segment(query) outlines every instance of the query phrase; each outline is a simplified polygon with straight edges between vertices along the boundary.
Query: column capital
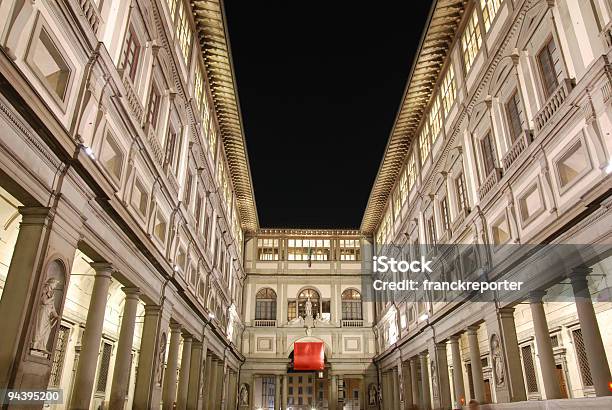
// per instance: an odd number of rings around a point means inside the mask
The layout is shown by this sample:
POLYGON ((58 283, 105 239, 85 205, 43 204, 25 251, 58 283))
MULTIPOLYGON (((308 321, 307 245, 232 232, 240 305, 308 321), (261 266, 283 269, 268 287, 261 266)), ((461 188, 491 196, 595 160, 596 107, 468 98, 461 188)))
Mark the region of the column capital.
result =
POLYGON ((419 355, 420 358, 423 359, 427 357, 428 352, 426 351, 422 352, 420 352, 419 355))
POLYGON ((542 303, 542 298, 546 295, 546 291, 544 290, 535 290, 530 292, 528 297, 530 303, 542 303))
POLYGON ((175 322, 171 322, 169 326, 171 333, 180 333, 182 329, 182 325, 179 323, 175 322))
POLYGON ((514 314, 515 310, 513 307, 504 307, 506 308, 502 308, 498 309, 498 313, 501 319, 502 318, 514 318, 514 314))
POLYGON ((105 277, 109 277, 110 278, 113 271, 113 267, 112 264, 105 262, 91 262, 90 265, 95 271, 97 276, 105 277))
POLYGON ((449 337, 449 342, 452 344, 458 344, 459 340, 460 340, 461 336, 460 334, 456 334, 449 337))
POLYGON ((125 295, 125 299, 139 299, 139 297, 141 293, 140 288, 136 287, 122 287, 121 289, 125 295))
POLYGON ((182 334, 183 340, 183 342, 192 343, 193 341, 193 336, 189 333, 185 331, 184 330, 182 334))
POLYGON ((48 217, 52 215, 52 208, 46 207, 41 207, 19 206, 18 211, 22 217, 21 224, 42 224, 46 222, 48 217))
POLYGON ((468 335, 476 335, 478 330, 480 326, 478 325, 471 325, 467 327, 467 331, 468 335))
POLYGON ((442 341, 442 342, 435 343, 434 347, 436 351, 437 350, 441 350, 446 351, 447 347, 447 343, 446 341, 442 341))
POLYGON ((192 342, 192 348, 203 348, 203 342, 200 341, 196 339, 193 339, 192 342))
POLYGON ((572 282, 586 280, 587 276, 593 272, 592 268, 584 266, 580 266, 572 268, 571 272, 567 275, 570 279, 572 282))

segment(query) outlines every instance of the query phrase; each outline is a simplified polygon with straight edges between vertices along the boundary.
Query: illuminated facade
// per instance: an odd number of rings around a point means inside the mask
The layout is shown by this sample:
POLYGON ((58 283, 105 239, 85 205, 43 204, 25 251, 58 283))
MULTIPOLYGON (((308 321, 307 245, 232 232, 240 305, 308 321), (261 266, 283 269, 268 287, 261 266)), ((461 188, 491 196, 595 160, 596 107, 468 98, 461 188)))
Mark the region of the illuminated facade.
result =
POLYGON ((495 250, 511 244, 547 243, 609 244, 611 232, 612 82, 609 58, 612 47, 612 5, 609 0, 440 0, 435 3, 359 230, 263 229, 258 223, 222 1, 214 0, 57 1, 3 0, 0 11, 0 389, 62 389, 64 404, 49 404, 52 409, 116 409, 447 409, 473 399, 505 408, 505 403, 526 401, 518 408, 545 408, 546 400, 571 399, 567 407, 610 408, 611 302, 612 261, 606 257, 530 279, 530 297, 480 304, 465 296, 415 292, 407 297, 388 291, 372 292, 372 277, 368 273, 373 253, 413 258, 413 251, 441 263, 446 279, 469 278, 478 267, 493 266, 499 255, 474 249, 441 259, 438 244, 486 245, 495 250), (294 371, 295 343, 323 343, 323 368, 319 371, 294 371), (577 295, 579 302, 553 300, 550 295, 577 295))

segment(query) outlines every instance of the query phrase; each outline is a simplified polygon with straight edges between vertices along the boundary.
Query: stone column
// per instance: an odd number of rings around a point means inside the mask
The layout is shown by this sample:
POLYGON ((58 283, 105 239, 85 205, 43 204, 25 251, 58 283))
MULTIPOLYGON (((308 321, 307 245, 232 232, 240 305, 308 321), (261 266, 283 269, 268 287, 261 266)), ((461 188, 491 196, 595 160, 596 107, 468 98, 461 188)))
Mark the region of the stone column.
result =
POLYGON ((404 405, 404 409, 412 409, 413 398, 412 379, 411 368, 409 362, 402 362, 403 391, 404 405))
POLYGON ((288 401, 288 391, 287 376, 286 374, 282 376, 282 409, 285 410, 287 409, 288 401))
POLYGON ((109 408, 114 409, 122 409, 125 404, 125 400, 127 396, 129 387, 128 382, 130 374, 132 361, 131 358, 135 326, 135 321, 139 299, 140 291, 138 288, 129 288, 125 287, 121 289, 125 295, 124 305, 121 323, 119 338, 117 345, 111 391, 109 404, 109 408))
POLYGON ((466 401, 464 383, 462 368, 462 362, 460 349, 459 344, 459 340, 460 336, 455 335, 450 337, 450 341, 453 365, 453 376, 454 396, 453 403, 457 402, 459 405, 466 404, 466 401))
POLYGON ((416 409, 419 405, 421 400, 420 396, 418 376, 418 366, 419 366, 417 357, 412 357, 409 361, 410 366, 411 384, 412 394, 413 392, 412 399, 412 408, 416 409))
POLYGON ((198 402, 203 381, 203 374, 202 369, 205 369, 205 363, 204 363, 207 346, 202 342, 195 340, 192 344, 191 362, 189 379, 189 383, 187 403, 187 409, 198 409, 198 402))
POLYGON ((174 404, 176 400, 177 380, 178 359, 181 335, 181 325, 177 323, 172 323, 170 326, 170 341, 163 384, 163 391, 162 396, 163 410, 170 410, 174 409, 174 404))
POLYGON ((208 410, 217 409, 215 408, 219 405, 215 404, 215 403, 218 398, 216 397, 217 393, 217 385, 218 377, 217 364, 217 360, 211 357, 210 364, 210 377, 208 383, 209 388, 208 399, 208 410))
POLYGON ((527 398, 520 356, 520 352, 514 318, 514 308, 503 308, 498 310, 498 315, 501 331, 503 338, 503 345, 505 356, 506 365, 508 372, 507 379, 510 391, 510 402, 527 401, 527 398))
MULTIPOLYGON (((211 353, 207 351, 206 357, 204 383, 204 388, 202 389, 203 393, 203 410, 209 410, 209 405, 211 392, 212 370, 213 369, 212 364, 213 359, 211 353)), ((252 393, 250 399, 252 404, 252 393)))
POLYGON ((329 402, 328 409, 331 410, 336 410, 337 408, 338 397, 337 396, 337 375, 331 375, 330 380, 330 385, 329 402))
POLYGON ((391 372, 392 377, 393 395, 393 404, 392 408, 395 410, 400 410, 400 394, 399 375, 398 368, 397 366, 392 369, 392 374, 391 372))
POLYGON ((561 395, 555 363, 553 350, 549 330, 543 305, 542 298, 547 292, 542 291, 530 292, 530 305, 538 354, 537 354, 543 379, 544 391, 547 399, 560 399, 561 395))
POLYGON ((222 359, 217 362, 217 384, 216 382, 217 389, 216 393, 217 397, 216 403, 214 409, 219 408, 223 409, 224 394, 225 380, 225 363, 222 359))
POLYGON ((474 389, 475 399, 480 403, 484 403, 484 382, 478 337, 477 333, 479 326, 469 326, 467 329, 468 340, 470 355, 471 373, 474 389))
POLYGON ((107 263, 92 263, 91 265, 96 272, 87 317, 85 329, 82 340, 82 346, 75 378, 72 396, 70 403, 70 408, 88 410, 90 406, 99 353, 109 287, 111 283, 111 278, 112 266, 107 263))
POLYGON ((586 267, 574 268, 570 276, 571 282, 575 299, 576 307, 581 329, 590 370, 594 385, 595 391, 597 396, 608 396, 612 395, 612 389, 609 384, 612 379, 605 350, 592 301, 587 279, 587 275, 593 270, 586 267))
POLYGON ((425 352, 419 355, 420 359, 421 381, 421 408, 425 410, 431 409, 431 397, 429 383, 429 379, 428 362, 427 353, 425 352))
POLYGON ((168 341, 168 328, 172 307, 171 303, 165 302, 162 306, 152 305, 146 305, 142 336, 134 396, 133 408, 137 410, 148 410, 152 408, 159 408, 162 395, 163 362, 165 358, 166 345, 168 341))
POLYGON ((442 409, 448 409, 452 408, 449 379, 447 353, 446 342, 435 344, 435 351, 437 372, 440 404, 442 409))
POLYGON ((274 406, 276 410, 280 410, 282 409, 281 400, 281 393, 282 385, 281 387, 282 380, 280 375, 276 375, 275 380, 275 393, 274 406))
POLYGON ((181 410, 185 410, 187 405, 188 391, 189 387, 190 373, 191 362, 192 344, 192 335, 186 334, 183 337, 183 346, 179 381, 177 399, 177 404, 176 409, 181 410))
MULTIPOLYGON (((0 356, 0 388, 14 387, 14 375, 20 371, 16 368, 21 367, 22 349, 31 347, 31 342, 24 343, 28 323, 36 322, 34 318, 28 319, 29 312, 37 308, 40 301, 40 292, 36 290, 39 279, 42 275, 38 274, 46 252, 45 238, 49 235, 49 224, 53 212, 50 208, 38 207, 18 207, 22 218, 7 276, 0 302, 0 316, 2 320, 2 330, 0 334, 0 344, 3 352, 0 356)), ((38 386, 31 380, 26 387, 44 389, 48 384, 48 378, 43 378, 38 386)), ((67 273, 65 271, 62 285, 64 294, 68 288, 67 280, 67 273)), ((48 338, 54 337, 58 326, 55 327, 48 338)), ((45 364, 43 368, 35 369, 47 371, 50 367, 45 364)), ((45 276, 42 280, 48 280, 45 276)), ((35 363, 29 360, 29 364, 35 363)), ((32 334, 36 333, 34 328, 32 334)))

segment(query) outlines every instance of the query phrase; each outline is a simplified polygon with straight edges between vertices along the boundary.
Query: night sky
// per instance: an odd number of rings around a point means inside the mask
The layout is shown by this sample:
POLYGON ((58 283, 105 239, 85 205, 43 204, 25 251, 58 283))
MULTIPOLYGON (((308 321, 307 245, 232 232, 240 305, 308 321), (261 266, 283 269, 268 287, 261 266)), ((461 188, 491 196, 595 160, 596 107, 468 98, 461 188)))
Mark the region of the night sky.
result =
POLYGON ((402 95, 431 4, 429 0, 373 2, 364 3, 335 0, 320 2, 226 0, 225 6, 257 207, 261 228, 359 228, 367 202, 402 95))

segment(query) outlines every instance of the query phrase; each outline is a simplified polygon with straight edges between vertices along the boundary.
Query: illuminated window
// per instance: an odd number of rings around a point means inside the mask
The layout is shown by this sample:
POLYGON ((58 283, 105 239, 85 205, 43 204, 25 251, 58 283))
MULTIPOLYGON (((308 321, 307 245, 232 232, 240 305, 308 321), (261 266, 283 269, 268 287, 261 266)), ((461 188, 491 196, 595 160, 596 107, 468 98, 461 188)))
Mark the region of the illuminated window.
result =
POLYGON ((401 174, 400 179, 399 190, 402 204, 404 203, 409 190, 408 186, 408 182, 407 169, 406 167, 401 174))
POLYGON ((306 316, 306 311, 305 307, 308 300, 310 300, 311 304, 312 316, 315 317, 321 312, 320 307, 320 302, 321 302, 319 294, 316 290, 308 288, 310 289, 303 289, 298 296, 297 302, 298 308, 298 314, 301 318, 306 316))
POLYGON ((360 239, 340 239, 339 243, 340 247, 340 260, 355 261, 360 259, 360 239))
POLYGON ((409 158, 406 169, 407 169, 408 190, 412 189, 416 180, 416 164, 414 158, 414 154, 412 154, 409 158))
POLYGON ((356 290, 352 289, 348 289, 343 291, 341 296, 342 304, 342 320, 362 320, 362 305, 361 294, 356 290))
POLYGON ((394 212, 394 219, 398 219, 401 209, 401 200, 399 192, 399 188, 397 189, 396 189, 393 195, 393 200, 394 204, 393 208, 394 212))
POLYGON ((419 137, 419 147, 421 159, 421 164, 423 164, 430 152, 431 147, 431 143, 429 135, 429 124, 425 123, 419 137))
POLYGON ((169 13, 173 22, 174 22, 176 9, 177 3, 180 0, 166 0, 168 5, 169 11, 169 13))
POLYGON ((481 0, 480 2, 481 4, 483 19, 486 33, 488 32, 500 8, 502 0, 481 0))
POLYGON ((326 239, 288 239, 288 260, 296 260, 294 261, 302 260, 306 261, 307 260, 321 261, 330 260, 330 240, 326 239))
POLYGON ((456 97, 456 82, 454 74, 454 69, 451 63, 448 68, 442 81, 441 88, 444 116, 446 117, 451 108, 456 97))
POLYGON ((470 72, 469 71, 480 48, 482 41, 481 33, 479 28, 477 11, 475 8, 467 24, 461 40, 464 61, 466 72, 470 72))
POLYGON ((273 289, 267 288, 263 288, 257 292, 256 299, 255 320, 276 320, 276 300, 277 296, 273 289))
POLYGON ((429 127, 432 140, 435 141, 439 135, 441 127, 442 121, 440 110, 440 101, 437 95, 436 95, 433 100, 428 119, 429 123, 429 127))
POLYGON ((279 260, 279 240, 270 238, 258 238, 258 260, 279 260))
POLYGON ((194 79, 194 98, 197 106, 201 113, 202 110, 202 100, 204 96, 204 91, 203 76, 201 67, 199 63, 196 65, 194 79))
POLYGON ((176 24, 176 36, 185 61, 188 61, 190 53, 191 43, 193 36, 189 25, 188 14, 186 7, 183 2, 179 0, 177 16, 178 20, 176 24))

